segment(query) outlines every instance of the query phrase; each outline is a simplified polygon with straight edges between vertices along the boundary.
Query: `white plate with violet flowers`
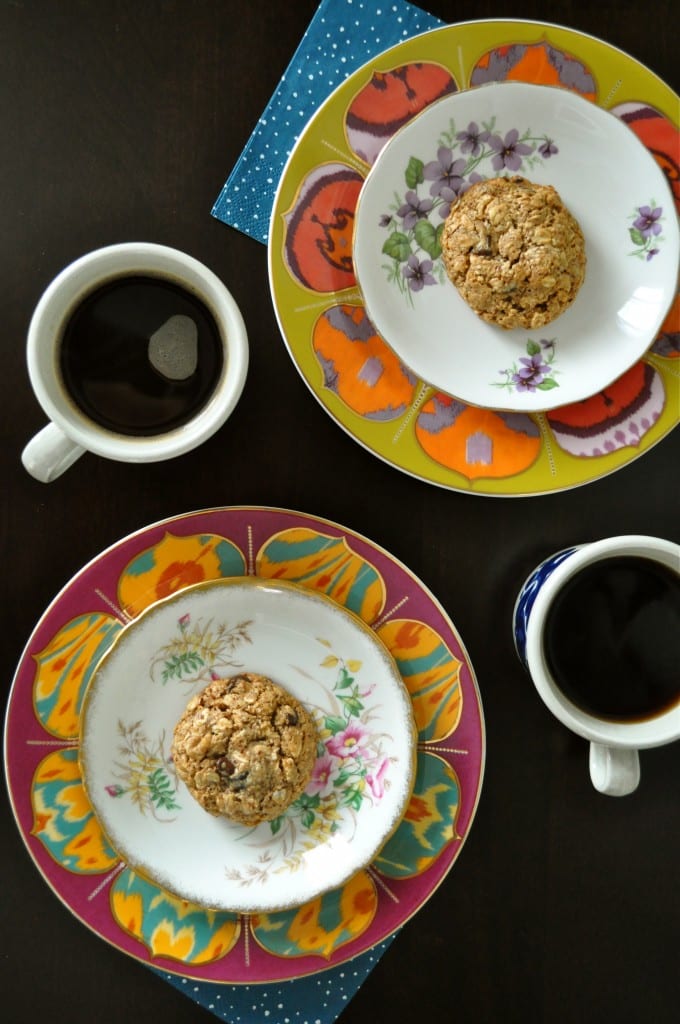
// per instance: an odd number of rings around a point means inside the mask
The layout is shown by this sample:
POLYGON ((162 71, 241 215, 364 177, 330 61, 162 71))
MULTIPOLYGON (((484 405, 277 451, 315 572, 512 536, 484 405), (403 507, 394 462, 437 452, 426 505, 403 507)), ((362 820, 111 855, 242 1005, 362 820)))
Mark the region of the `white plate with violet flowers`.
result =
POLYGON ((391 138, 377 158, 364 183, 357 206, 353 247, 354 269, 371 323, 406 366, 425 382, 468 404, 512 411, 537 412, 580 401, 602 390, 634 364, 652 343, 676 293, 679 246, 678 220, 667 180, 657 162, 626 124, 597 105, 563 88, 505 81, 455 93, 435 102, 391 138), (516 327, 508 330, 479 318, 448 277, 442 257, 442 232, 452 206, 472 185, 483 180, 517 175, 535 184, 553 186, 583 232, 586 260, 585 277, 571 304, 554 319, 538 328, 516 327))
POLYGON ((129 867, 183 900, 211 909, 255 914, 297 906, 339 886, 374 858, 401 820, 413 788, 415 765, 415 728, 411 700, 392 656, 367 623, 326 596, 286 582, 239 576, 195 585, 155 604, 124 628, 98 665, 87 690, 82 716, 80 763, 86 792, 107 838, 129 867), (177 777, 171 755, 173 732, 190 699, 216 678, 228 678, 243 671, 267 676, 297 698, 310 712, 317 726, 317 757, 307 789, 278 817, 250 828, 207 813, 177 777))

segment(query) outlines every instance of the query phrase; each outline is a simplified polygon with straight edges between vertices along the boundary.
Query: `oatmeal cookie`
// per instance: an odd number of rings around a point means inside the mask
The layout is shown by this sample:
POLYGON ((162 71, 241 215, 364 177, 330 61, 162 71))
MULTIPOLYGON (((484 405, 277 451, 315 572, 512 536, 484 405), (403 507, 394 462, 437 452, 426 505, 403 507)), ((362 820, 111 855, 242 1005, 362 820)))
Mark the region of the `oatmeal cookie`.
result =
POLYGON ((534 184, 519 176, 480 181, 469 188, 452 207, 445 224, 441 240, 443 261, 449 277, 469 306, 486 322, 508 329, 520 327, 534 329, 549 323, 562 313, 573 301, 584 279, 586 263, 584 238, 578 223, 564 205, 554 187, 534 184))
POLYGON ((174 731, 172 754, 177 773, 192 795, 207 812, 251 826, 279 816, 302 792, 308 783, 316 757, 317 733, 313 719, 305 707, 284 689, 263 675, 244 673, 225 679, 215 680, 190 700, 174 731))

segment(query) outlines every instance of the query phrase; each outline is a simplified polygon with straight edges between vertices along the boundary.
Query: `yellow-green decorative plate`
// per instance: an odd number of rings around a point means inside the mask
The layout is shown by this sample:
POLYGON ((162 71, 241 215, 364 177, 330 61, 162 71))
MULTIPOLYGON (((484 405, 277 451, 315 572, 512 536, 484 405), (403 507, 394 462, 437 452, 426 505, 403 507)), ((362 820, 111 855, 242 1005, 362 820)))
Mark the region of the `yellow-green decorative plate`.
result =
MULTIPOLYGON (((5 730, 5 768, 14 813, 27 849, 47 883, 77 918, 118 949, 160 970, 224 984, 289 980, 342 963, 388 938, 432 895, 453 866, 471 826, 480 794, 485 756, 484 720, 473 669, 455 628, 437 601, 407 568, 374 543, 331 522, 284 510, 245 507, 205 510, 156 523, 116 543, 83 568, 54 599, 35 628, 20 661, 10 695, 5 730), (146 609, 167 608, 171 594, 180 602, 206 589, 193 584, 245 576, 290 583, 325 596, 368 624, 390 654, 408 692, 417 734, 415 783, 402 819, 370 864, 330 891, 283 911, 248 913, 217 912, 174 895, 146 874, 133 871, 102 829, 83 784, 80 756, 83 699, 97 665, 126 625, 142 617, 146 609)), ((360 734, 353 727, 374 698, 371 681, 361 680, 357 663, 324 646, 319 661, 337 677, 343 696, 336 721, 325 723, 334 738, 319 763, 315 789, 300 812, 310 829, 334 826, 335 801, 327 798, 327 786, 354 773, 342 792, 355 803, 378 799, 390 777, 385 759, 359 765, 351 751, 360 734), (341 705, 354 721, 340 724, 341 705)), ((136 802, 141 818, 172 819, 176 797, 161 747, 134 722, 121 735, 120 772, 105 781, 103 798, 113 805, 136 802)), ((213 625, 184 611, 158 679, 177 688, 220 671, 241 652, 228 650, 229 637, 213 625)), ((280 870, 281 835, 273 834, 243 869, 239 885, 256 888, 270 870, 280 870)))
MULTIPOLYGON (((654 74, 630 56, 601 41, 575 31, 543 23, 513 20, 470 22, 434 30, 393 47, 351 75, 319 109, 302 134, 286 166, 275 200, 269 234, 269 271, 273 299, 283 338, 303 379, 328 413, 359 443, 390 464, 418 478, 448 489, 486 495, 523 496, 554 492, 600 479, 643 454, 676 427, 680 405, 680 300, 676 299, 647 354, 614 382, 590 398, 541 413, 482 408, 463 403, 415 376, 380 338, 368 318, 353 270, 352 251, 355 209, 364 180, 383 147, 396 131, 431 103, 454 92, 492 82, 525 81, 572 90, 621 118, 651 152, 666 176, 677 208, 679 201, 677 95, 654 74)), ((630 259, 653 261, 659 246, 661 218, 676 217, 676 210, 660 209, 658 197, 644 195, 629 215, 630 259)), ((476 126, 464 125, 457 143, 472 154, 476 126)), ((399 256, 384 252, 386 265, 399 256)), ((396 198, 386 195, 386 208, 396 198)))

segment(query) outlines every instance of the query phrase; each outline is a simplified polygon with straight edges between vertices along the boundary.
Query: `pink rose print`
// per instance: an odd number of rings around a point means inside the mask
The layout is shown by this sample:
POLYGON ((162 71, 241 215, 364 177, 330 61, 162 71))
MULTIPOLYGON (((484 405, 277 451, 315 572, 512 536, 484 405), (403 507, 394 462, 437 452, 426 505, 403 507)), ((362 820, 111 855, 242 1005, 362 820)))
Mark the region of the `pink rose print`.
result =
POLYGON ((337 761, 326 753, 316 760, 310 780, 306 788, 306 793, 312 795, 317 794, 322 797, 327 796, 333 789, 333 780, 337 773, 337 761))
POLYGON ((382 759, 376 772, 371 772, 367 774, 366 781, 374 797, 379 800, 384 795, 385 787, 385 778, 389 764, 389 759, 386 757, 382 759))
POLYGON ((366 742, 367 736, 366 730, 358 723, 350 722, 345 729, 333 736, 326 744, 329 752, 339 758, 343 759, 351 757, 354 758, 361 756, 362 749, 362 745, 366 742))

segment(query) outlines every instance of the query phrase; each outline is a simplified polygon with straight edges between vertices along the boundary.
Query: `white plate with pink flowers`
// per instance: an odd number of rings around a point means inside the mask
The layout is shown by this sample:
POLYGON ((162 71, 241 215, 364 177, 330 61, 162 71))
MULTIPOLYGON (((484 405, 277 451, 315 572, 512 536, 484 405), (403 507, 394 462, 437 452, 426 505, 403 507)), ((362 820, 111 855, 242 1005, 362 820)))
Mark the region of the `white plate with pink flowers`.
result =
POLYGON ((679 240, 677 216, 667 179, 654 158, 624 122, 580 96, 563 88, 505 81, 455 93, 435 102, 391 138, 378 156, 361 191, 356 214, 353 254, 355 272, 371 323, 409 369, 426 382, 470 405, 526 412, 545 411, 590 397, 610 384, 638 360, 653 341, 677 291, 679 240), (584 282, 570 307, 543 328, 506 330, 483 321, 466 303, 445 273, 440 243, 444 222, 456 198, 479 180, 518 174, 537 184, 554 186, 584 233, 587 263, 584 282))
POLYGON ((241 576, 199 584, 155 604, 123 629, 96 669, 83 705, 80 762, 87 794, 106 836, 128 866, 182 899, 212 909, 248 913, 267 912, 297 906, 339 886, 374 858, 401 820, 414 784, 416 735, 411 700, 391 654, 365 622, 327 597, 290 583, 241 576), (207 814, 177 778, 171 758, 172 733, 189 700, 214 678, 224 678, 246 671, 269 676, 307 706, 318 727, 317 759, 307 788, 280 817, 250 828, 207 814))

